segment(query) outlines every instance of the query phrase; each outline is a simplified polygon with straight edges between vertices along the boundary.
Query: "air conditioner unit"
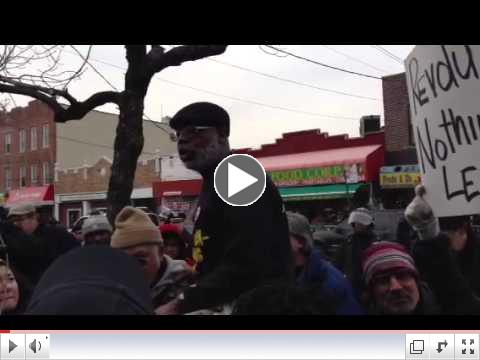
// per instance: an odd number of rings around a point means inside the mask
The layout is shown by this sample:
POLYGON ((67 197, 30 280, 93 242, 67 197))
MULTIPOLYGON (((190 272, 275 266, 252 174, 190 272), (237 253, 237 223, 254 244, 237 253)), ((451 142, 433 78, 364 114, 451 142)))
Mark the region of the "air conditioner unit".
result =
POLYGON ((365 116, 361 117, 360 122, 360 135, 363 137, 368 134, 373 133, 379 132, 381 128, 380 123, 380 116, 378 115, 368 115, 370 116, 365 116))

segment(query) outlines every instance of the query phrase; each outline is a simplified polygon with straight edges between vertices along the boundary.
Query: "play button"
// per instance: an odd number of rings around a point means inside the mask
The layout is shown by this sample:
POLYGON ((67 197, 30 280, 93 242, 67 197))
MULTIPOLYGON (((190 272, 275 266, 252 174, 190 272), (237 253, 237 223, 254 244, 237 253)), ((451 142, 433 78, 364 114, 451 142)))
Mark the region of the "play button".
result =
POLYGON ((9 341, 9 353, 11 353, 14 349, 18 347, 18 345, 17 345, 13 342, 10 340, 9 341))
POLYGON ((215 171, 214 176, 214 183, 215 191, 222 200, 228 204, 234 206, 247 206, 252 204, 258 200, 262 195, 265 189, 266 179, 266 174, 264 168, 256 159, 249 155, 241 154, 235 154, 227 157, 220 162, 215 171))

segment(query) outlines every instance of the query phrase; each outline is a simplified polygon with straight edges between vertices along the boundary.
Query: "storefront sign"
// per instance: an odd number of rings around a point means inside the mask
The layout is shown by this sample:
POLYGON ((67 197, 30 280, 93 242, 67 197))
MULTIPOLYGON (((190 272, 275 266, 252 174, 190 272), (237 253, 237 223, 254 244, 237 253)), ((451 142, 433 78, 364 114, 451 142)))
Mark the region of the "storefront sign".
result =
POLYGON ((380 185, 384 188, 412 188, 421 183, 421 175, 419 170, 418 165, 405 165, 403 166, 394 166, 382 167, 380 173, 380 185))
POLYGON ((276 185, 281 187, 292 186, 300 186, 325 184, 348 183, 356 183, 364 180, 363 168, 363 164, 353 164, 349 165, 339 165, 319 168, 299 169, 280 171, 275 171, 268 173, 276 185))

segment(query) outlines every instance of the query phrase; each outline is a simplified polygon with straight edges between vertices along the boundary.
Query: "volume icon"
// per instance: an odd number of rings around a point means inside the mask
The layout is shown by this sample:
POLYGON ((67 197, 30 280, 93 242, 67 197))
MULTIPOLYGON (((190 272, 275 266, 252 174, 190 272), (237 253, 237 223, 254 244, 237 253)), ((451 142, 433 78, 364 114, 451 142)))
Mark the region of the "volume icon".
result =
POLYGON ((41 342, 34 339, 29 345, 29 348, 34 352, 32 353, 36 354, 38 350, 39 352, 41 349, 41 342))

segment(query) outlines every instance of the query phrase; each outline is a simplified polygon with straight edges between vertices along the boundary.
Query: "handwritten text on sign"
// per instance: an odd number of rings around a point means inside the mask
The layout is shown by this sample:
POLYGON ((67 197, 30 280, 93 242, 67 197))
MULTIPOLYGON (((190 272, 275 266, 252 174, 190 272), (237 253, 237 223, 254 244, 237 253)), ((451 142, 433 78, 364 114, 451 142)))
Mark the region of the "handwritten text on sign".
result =
POLYGON ((456 46, 439 46, 429 45, 416 47, 405 61, 406 73, 413 127, 416 138, 417 151, 423 183, 427 189, 426 199, 431 205, 437 216, 454 216, 480 213, 480 46, 466 45, 456 46))

